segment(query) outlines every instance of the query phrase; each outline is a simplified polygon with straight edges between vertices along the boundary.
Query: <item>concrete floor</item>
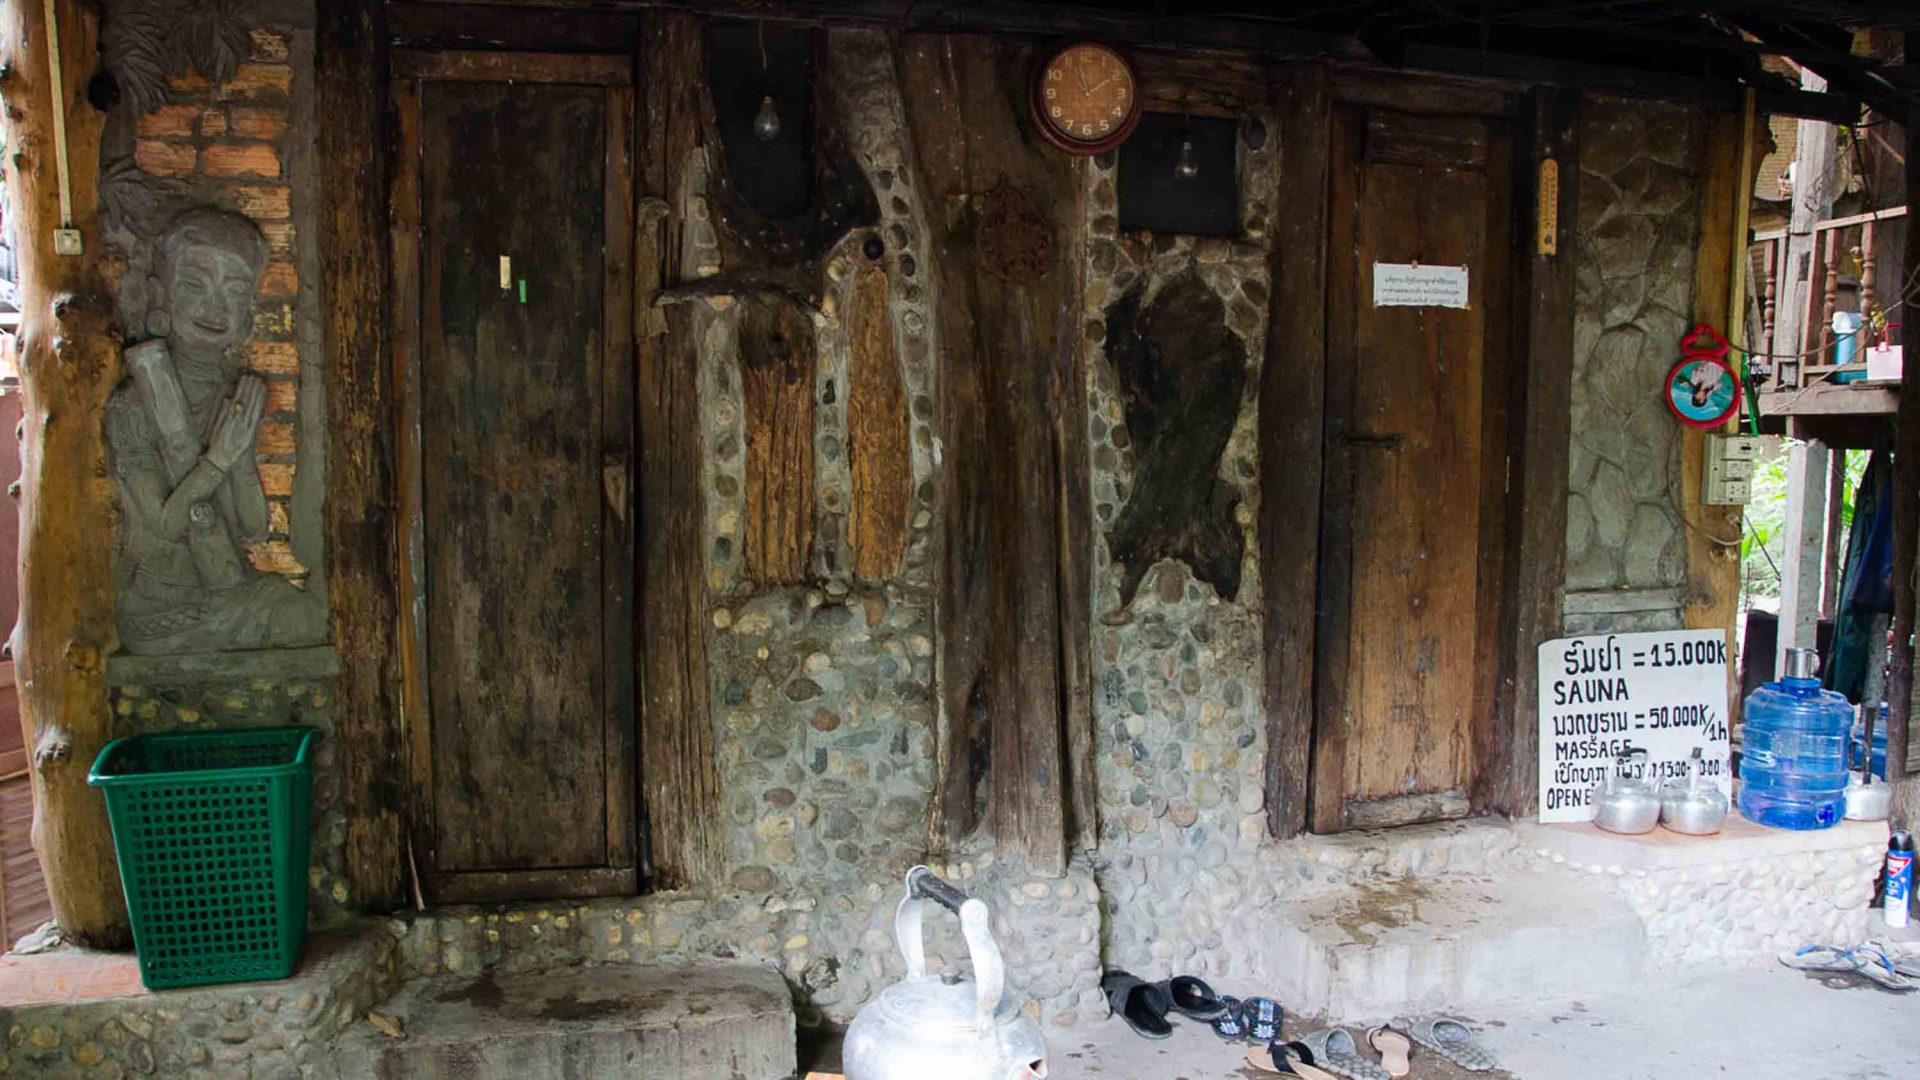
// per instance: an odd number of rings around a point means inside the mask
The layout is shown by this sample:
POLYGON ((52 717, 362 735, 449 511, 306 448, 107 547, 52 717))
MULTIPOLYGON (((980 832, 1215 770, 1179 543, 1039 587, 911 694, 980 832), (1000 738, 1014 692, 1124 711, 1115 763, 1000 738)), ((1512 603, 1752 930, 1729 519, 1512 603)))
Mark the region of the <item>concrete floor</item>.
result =
MULTIPOLYGON (((1416 1049, 1414 1080, 1453 1080, 1473 1076, 1509 1076, 1525 1080, 1681 1080, 1752 1075, 1840 1080, 1909 1080, 1920 1075, 1920 992, 1895 996, 1852 976, 1814 976, 1775 966, 1696 969, 1652 979, 1644 986, 1578 1000, 1536 1001, 1472 1018, 1508 1073, 1471 1074, 1416 1049)), ((1246 1044, 1227 1045, 1199 1024, 1178 1023, 1174 1037, 1154 1042, 1134 1036, 1117 1019, 1049 1035, 1053 1076, 1059 1080, 1216 1080, 1259 1076, 1243 1067, 1246 1044)), ((1286 1031, 1290 1038, 1312 1029, 1289 1018, 1286 1031)))

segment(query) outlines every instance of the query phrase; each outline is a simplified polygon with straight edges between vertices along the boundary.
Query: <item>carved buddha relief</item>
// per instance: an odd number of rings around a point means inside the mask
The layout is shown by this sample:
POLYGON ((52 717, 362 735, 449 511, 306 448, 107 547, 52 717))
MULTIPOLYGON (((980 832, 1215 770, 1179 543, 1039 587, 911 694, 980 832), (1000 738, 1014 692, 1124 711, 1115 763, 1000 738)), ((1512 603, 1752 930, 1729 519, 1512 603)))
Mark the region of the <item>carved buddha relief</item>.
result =
POLYGON ((267 255, 266 241, 250 220, 229 212, 203 206, 179 213, 162 231, 155 249, 144 330, 152 337, 125 350, 127 377, 110 398, 106 425, 120 511, 115 557, 119 636, 123 649, 138 654, 171 654, 316 645, 326 640, 327 620, 323 599, 277 575, 261 573, 248 560, 244 543, 265 538, 269 521, 254 449, 267 394, 260 377, 243 372, 254 296, 267 255))

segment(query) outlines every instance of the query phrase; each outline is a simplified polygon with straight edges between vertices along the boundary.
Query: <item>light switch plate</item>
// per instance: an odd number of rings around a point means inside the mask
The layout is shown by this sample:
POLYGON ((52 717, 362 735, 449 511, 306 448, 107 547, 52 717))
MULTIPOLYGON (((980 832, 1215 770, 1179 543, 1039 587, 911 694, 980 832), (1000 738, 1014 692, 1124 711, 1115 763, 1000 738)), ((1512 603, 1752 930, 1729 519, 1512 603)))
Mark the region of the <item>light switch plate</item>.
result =
POLYGON ((1754 464, 1759 452, 1759 439, 1754 436, 1710 434, 1703 448, 1704 458, 1702 503, 1706 505, 1744 505, 1749 501, 1754 464))
POLYGON ((78 229, 55 229, 54 234, 54 247, 56 255, 65 256, 77 256, 84 253, 82 234, 78 229))

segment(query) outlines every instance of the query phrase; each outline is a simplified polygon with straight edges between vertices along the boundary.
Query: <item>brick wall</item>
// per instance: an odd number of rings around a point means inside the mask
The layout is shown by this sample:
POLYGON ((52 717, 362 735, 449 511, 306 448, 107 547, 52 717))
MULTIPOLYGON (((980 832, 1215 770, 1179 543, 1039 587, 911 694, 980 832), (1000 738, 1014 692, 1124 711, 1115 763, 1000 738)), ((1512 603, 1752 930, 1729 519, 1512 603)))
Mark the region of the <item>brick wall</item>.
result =
POLYGON ((270 537, 249 550, 253 563, 262 570, 298 577, 307 574, 289 545, 289 504, 296 465, 299 356, 295 340, 295 297, 300 282, 292 255, 296 242, 286 141, 294 71, 290 64, 288 35, 273 29, 252 30, 250 57, 218 88, 197 74, 171 76, 168 103, 140 118, 133 159, 142 170, 204 199, 253 218, 268 241, 270 254, 255 301, 249 366, 267 381, 268 405, 257 440, 260 473, 269 504, 270 537))

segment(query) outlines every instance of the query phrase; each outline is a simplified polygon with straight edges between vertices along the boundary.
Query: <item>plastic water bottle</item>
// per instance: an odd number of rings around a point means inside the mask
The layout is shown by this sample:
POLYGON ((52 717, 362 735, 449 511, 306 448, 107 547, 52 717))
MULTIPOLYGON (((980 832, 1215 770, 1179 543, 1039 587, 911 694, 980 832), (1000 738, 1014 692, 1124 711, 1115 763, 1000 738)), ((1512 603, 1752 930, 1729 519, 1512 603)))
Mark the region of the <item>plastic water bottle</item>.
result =
POLYGON ((1829 828, 1842 820, 1848 779, 1847 760, 1853 706, 1839 693, 1822 689, 1816 676, 1817 654, 1809 649, 1787 649, 1785 678, 1764 685, 1747 698, 1740 776, 1739 809, 1749 820, 1783 829, 1808 830, 1829 828))
MULTIPOLYGON (((1884 780, 1886 775, 1887 729, 1889 714, 1888 704, 1882 702, 1878 708, 1878 716, 1873 734, 1871 753, 1872 775, 1884 780)), ((1850 767, 1862 770, 1868 757, 1863 719, 1857 720, 1851 730, 1850 741, 1851 748, 1850 767)))

